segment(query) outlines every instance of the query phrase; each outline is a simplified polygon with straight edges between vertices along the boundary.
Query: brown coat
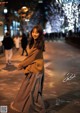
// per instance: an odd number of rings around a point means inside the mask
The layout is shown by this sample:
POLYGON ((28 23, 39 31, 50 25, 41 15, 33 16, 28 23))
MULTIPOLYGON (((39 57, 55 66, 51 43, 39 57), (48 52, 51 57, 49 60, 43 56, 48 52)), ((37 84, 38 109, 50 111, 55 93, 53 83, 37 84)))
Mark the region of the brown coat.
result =
POLYGON ((25 76, 25 77, 18 93, 18 94, 15 99, 13 103, 11 108, 14 110, 15 110, 21 113, 45 113, 45 109, 44 102, 42 97, 42 93, 44 78, 44 73, 40 73, 38 72, 42 72, 44 68, 43 65, 43 56, 42 51, 38 49, 33 47, 34 48, 28 49, 28 55, 26 59, 19 64, 19 67, 24 69, 25 74, 27 74, 27 76, 25 76), (34 73, 31 73, 32 72, 34 73))
POLYGON ((32 47, 30 50, 28 47, 28 54, 27 58, 24 59, 19 65, 19 67, 24 69, 24 73, 26 74, 30 72, 32 72, 36 74, 40 72, 43 72, 44 68, 43 54, 44 53, 40 50, 36 48, 32 47))

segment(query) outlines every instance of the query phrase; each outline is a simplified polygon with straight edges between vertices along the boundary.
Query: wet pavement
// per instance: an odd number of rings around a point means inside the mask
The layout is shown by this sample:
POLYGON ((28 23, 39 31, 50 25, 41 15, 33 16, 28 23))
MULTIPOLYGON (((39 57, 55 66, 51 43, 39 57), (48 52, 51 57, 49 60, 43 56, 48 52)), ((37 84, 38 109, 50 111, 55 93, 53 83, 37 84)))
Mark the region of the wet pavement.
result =
MULTIPOLYGON (((80 49, 76 48, 61 41, 56 41, 52 42, 46 42, 45 50, 44 54, 45 72, 45 76, 43 92, 43 97, 45 104, 46 109, 46 113, 80 113, 80 74, 80 49)), ((14 99, 17 94, 22 82, 25 75, 24 75, 22 70, 18 71, 17 68, 18 63, 23 60, 26 56, 21 56, 21 50, 18 52, 14 52, 12 60, 12 65, 8 67, 6 67, 5 63, 5 59, 4 55, 0 56, 0 107, 3 106, 8 108, 8 113, 18 113, 16 112, 11 110, 9 106, 10 106, 10 104, 14 99)))

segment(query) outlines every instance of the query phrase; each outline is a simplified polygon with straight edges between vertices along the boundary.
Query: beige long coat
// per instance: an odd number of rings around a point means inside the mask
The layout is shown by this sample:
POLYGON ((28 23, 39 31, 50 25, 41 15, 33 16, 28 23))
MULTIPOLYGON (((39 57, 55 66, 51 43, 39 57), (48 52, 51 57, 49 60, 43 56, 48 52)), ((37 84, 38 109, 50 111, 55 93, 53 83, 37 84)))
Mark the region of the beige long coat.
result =
POLYGON ((19 67, 25 70, 24 71, 24 72, 26 76, 25 77, 22 84, 17 96, 14 101, 13 104, 12 108, 15 110, 20 112, 21 113, 45 113, 45 109, 44 104, 42 97, 42 93, 43 81, 44 76, 43 72, 44 68, 43 61, 43 55, 41 50, 37 50, 39 49, 32 47, 34 48, 28 49, 28 56, 25 60, 20 63, 19 67))

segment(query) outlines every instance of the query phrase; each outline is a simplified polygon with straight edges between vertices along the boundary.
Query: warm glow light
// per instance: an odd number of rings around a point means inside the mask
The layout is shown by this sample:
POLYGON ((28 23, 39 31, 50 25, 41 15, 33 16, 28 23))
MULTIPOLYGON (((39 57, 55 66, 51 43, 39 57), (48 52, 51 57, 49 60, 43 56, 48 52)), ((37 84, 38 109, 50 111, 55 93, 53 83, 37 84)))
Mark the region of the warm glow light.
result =
POLYGON ((5 8, 4 11, 5 14, 9 11, 5 8))
POLYGON ((30 19, 25 19, 26 22, 30 21, 28 20, 30 19))
POLYGON ((21 8, 23 12, 27 12, 28 10, 29 9, 25 6, 24 6, 21 8))

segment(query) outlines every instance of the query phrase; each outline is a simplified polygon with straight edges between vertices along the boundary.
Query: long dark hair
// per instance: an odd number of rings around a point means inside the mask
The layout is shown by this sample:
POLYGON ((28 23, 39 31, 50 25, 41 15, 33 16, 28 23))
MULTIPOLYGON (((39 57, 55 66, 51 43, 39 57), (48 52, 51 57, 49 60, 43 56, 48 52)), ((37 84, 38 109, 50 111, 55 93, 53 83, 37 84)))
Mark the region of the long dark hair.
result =
POLYGON ((42 30, 42 27, 40 25, 36 25, 36 27, 35 25, 31 31, 31 36, 29 42, 29 48, 33 48, 32 47, 34 43, 34 40, 32 36, 32 33, 34 29, 38 29, 37 30, 39 34, 39 36, 36 40, 36 42, 34 46, 34 47, 43 51, 45 50, 44 43, 43 28, 42 30))

